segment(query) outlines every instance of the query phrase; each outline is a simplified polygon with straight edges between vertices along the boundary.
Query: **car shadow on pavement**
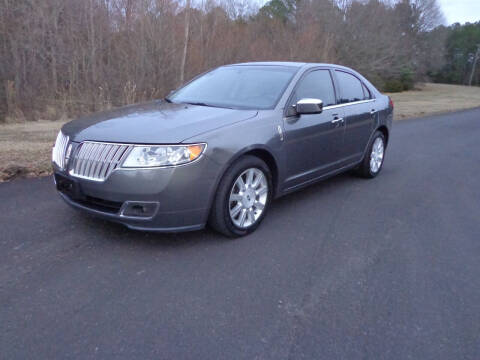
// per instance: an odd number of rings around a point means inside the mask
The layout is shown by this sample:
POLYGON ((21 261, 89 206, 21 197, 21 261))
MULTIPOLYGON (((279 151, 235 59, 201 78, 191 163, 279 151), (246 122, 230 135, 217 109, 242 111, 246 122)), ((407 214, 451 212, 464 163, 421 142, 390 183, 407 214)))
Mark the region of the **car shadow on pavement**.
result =
POLYGON ((220 242, 225 242, 226 238, 216 233, 207 227, 203 230, 190 232, 178 233, 171 233, 149 232, 139 231, 130 229, 121 224, 97 218, 88 214, 78 214, 81 223, 80 227, 92 229, 89 234, 102 241, 106 241, 117 244, 122 244, 130 245, 132 244, 156 247, 158 246, 175 248, 180 247, 193 246, 197 241, 220 242))
MULTIPOLYGON (((75 217, 79 227, 87 230, 88 236, 92 238, 116 244, 135 245, 141 246, 169 248, 178 248, 195 246, 199 244, 228 244, 233 242, 237 239, 231 239, 217 233, 207 226, 203 230, 180 233, 166 233, 146 232, 129 229, 123 225, 114 222, 106 221, 84 213, 77 213, 75 217)), ((353 182, 362 181, 352 173, 348 172, 308 186, 301 190, 282 197, 274 201, 265 220, 258 230, 250 236, 268 236, 269 232, 268 226, 272 224, 272 217, 290 217, 304 207, 310 206, 310 202, 318 199, 334 191, 341 192, 353 182)))

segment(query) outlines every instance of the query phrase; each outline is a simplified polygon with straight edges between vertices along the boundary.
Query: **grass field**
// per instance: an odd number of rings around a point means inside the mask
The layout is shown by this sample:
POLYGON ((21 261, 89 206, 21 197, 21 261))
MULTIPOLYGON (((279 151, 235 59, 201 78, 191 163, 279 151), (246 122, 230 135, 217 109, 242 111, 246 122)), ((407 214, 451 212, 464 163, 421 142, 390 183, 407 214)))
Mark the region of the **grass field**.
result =
MULTIPOLYGON (((57 134, 64 122, 38 121, 25 123, 0 125, 0 182, 9 180, 18 177, 27 177, 51 174, 51 149, 57 134)), ((397 120, 476 107, 480 107, 480 88, 476 87, 436 84, 423 84, 417 90, 401 93, 390 94, 395 104, 395 119, 397 120)))
POLYGON ((411 91, 399 93, 387 94, 393 98, 395 106, 395 119, 398 120, 415 117, 419 117, 439 113, 448 112, 476 107, 480 107, 480 87, 472 87, 455 85, 437 84, 428 83, 417 86, 418 89, 411 91))

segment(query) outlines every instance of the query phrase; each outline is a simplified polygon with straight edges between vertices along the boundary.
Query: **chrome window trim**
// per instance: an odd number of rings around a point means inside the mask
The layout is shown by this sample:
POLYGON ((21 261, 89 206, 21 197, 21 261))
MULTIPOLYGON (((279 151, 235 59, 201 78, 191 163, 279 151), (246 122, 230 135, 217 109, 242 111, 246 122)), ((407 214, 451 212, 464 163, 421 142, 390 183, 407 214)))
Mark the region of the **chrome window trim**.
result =
POLYGON ((312 72, 320 70, 324 70, 329 71, 332 78, 332 83, 334 90, 336 99, 340 89, 337 83, 337 80, 333 78, 333 74, 338 71, 346 73, 355 77, 362 85, 367 87, 371 94, 372 98, 370 99, 363 100, 341 104, 330 105, 323 107, 323 110, 335 109, 354 105, 372 102, 376 102, 376 97, 374 97, 374 94, 366 84, 356 75, 346 70, 334 67, 322 66, 317 67, 313 67, 305 71, 299 78, 292 89, 283 109, 283 118, 285 119, 291 117, 287 115, 288 104, 290 104, 291 100, 296 89, 299 84, 303 79, 307 75, 312 72))
POLYGON ((333 105, 324 107, 323 109, 326 110, 339 108, 348 106, 360 104, 374 102, 377 100, 375 99, 367 99, 369 100, 364 100, 353 102, 341 104, 333 105))

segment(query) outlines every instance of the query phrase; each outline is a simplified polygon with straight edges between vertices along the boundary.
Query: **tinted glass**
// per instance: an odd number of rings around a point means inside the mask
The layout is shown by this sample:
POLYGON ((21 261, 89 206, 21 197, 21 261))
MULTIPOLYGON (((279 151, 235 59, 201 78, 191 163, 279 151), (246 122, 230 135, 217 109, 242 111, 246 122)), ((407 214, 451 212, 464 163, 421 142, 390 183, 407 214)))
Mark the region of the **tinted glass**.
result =
POLYGON ((179 103, 203 103, 211 106, 241 108, 244 109, 268 109, 274 107, 290 81, 292 77, 298 69, 294 67, 278 66, 228 66, 216 69, 202 76, 188 84, 170 96, 170 100, 179 103))
POLYGON ((335 97, 335 93, 331 76, 329 70, 316 70, 306 75, 301 81, 301 82, 295 91, 294 99, 293 103, 295 103, 299 100, 305 98, 310 98, 319 99, 323 101, 323 105, 326 106, 334 105, 336 102, 335 97))
POLYGON ((336 71, 337 78, 340 86, 341 96, 341 103, 346 103, 351 102, 360 101, 364 100, 364 94, 362 84, 359 79, 352 75, 341 71, 336 71))

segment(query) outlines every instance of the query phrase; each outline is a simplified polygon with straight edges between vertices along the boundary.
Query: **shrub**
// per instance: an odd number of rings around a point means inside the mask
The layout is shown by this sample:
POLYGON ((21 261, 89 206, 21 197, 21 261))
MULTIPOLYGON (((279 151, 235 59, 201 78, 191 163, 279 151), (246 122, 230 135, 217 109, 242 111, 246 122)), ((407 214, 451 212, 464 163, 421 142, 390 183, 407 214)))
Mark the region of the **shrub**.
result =
POLYGON ((400 82, 401 82, 403 86, 403 90, 412 90, 414 87, 414 72, 409 68, 405 68, 401 71, 400 78, 400 82))
POLYGON ((404 86, 402 82, 400 80, 396 79, 390 79, 385 82, 384 89, 382 89, 386 92, 393 92, 391 93, 397 92, 401 92, 404 90, 404 86))

